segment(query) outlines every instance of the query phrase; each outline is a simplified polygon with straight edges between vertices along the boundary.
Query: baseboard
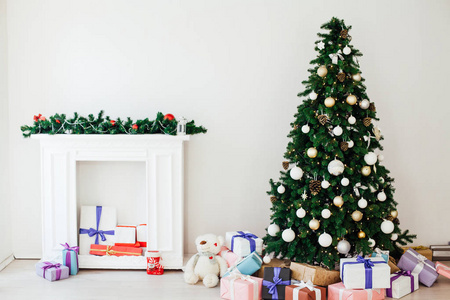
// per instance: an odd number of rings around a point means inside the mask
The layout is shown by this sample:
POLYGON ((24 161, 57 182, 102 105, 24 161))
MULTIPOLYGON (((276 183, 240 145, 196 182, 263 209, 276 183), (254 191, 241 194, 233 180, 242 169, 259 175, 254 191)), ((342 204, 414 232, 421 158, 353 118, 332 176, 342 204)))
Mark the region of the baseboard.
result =
POLYGON ((13 261, 14 261, 15 258, 14 257, 12 253, 10 256, 5 259, 5 260, 0 263, 0 271, 1 271, 5 268, 13 261))

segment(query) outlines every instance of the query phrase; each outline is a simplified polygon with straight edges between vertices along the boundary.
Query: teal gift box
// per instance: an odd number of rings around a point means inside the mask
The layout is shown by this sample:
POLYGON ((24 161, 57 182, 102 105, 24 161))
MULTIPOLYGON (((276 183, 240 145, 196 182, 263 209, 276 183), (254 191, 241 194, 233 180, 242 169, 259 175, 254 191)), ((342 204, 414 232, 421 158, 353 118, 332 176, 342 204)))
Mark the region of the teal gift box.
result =
POLYGON ((69 246, 68 243, 64 243, 66 244, 61 244, 64 248, 62 252, 63 264, 63 265, 68 267, 70 272, 70 275, 75 275, 77 274, 79 270, 78 255, 79 247, 76 246, 72 247, 69 246))
POLYGON ((237 269, 241 274, 246 275, 251 275, 260 269, 262 265, 262 258, 258 255, 256 251, 254 251, 239 262, 234 266, 229 269, 223 277, 229 276, 231 272, 232 272, 237 269))

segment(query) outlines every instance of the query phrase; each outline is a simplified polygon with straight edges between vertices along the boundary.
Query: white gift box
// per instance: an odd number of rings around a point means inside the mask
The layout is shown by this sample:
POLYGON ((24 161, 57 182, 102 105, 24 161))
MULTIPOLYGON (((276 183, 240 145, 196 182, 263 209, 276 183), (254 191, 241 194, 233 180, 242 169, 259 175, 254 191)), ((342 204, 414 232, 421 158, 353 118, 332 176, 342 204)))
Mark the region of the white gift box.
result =
MULTIPOLYGON (((84 229, 85 230, 95 231, 99 230, 106 231, 114 231, 117 224, 116 209, 115 207, 89 206, 82 206, 80 214, 80 232, 84 229), (97 219, 98 211, 100 211, 99 217, 98 229, 97 226, 97 219)), ((105 241, 103 241, 100 234, 95 234, 89 237, 89 234, 85 233, 84 234, 80 233, 79 235, 79 248, 80 246, 79 255, 89 255, 90 247, 91 244, 95 244, 96 239, 98 238, 98 244, 103 245, 114 245, 115 241, 114 235, 108 234, 104 234, 105 241)))
POLYGON ((239 256, 244 257, 248 255, 252 252, 251 249, 251 244, 250 239, 254 240, 255 247, 254 251, 255 251, 260 255, 262 255, 262 250, 263 240, 250 233, 249 231, 234 231, 232 232, 226 232, 226 246, 233 252, 239 256), (243 235, 245 233, 245 237, 238 237, 243 235))
POLYGON ((366 267, 364 262, 358 262, 358 260, 365 261, 361 256, 357 258, 344 258, 340 260, 340 276, 344 284, 346 289, 367 289, 390 288, 390 268, 382 257, 375 257, 367 259, 366 260, 370 260, 374 265, 366 271, 366 267), (368 281, 366 283, 366 276, 368 281), (371 277, 371 282, 369 279, 371 277))
POLYGON ((117 225, 115 229, 115 244, 128 244, 132 245, 136 244, 136 226, 130 225, 117 225))
POLYGON ((145 248, 146 246, 147 248, 147 224, 141 224, 137 226, 137 242, 139 242, 141 247, 145 248))
MULTIPOLYGON (((387 296, 398 299, 403 297, 411 293, 411 284, 412 282, 411 277, 402 275, 393 281, 392 282, 392 288, 386 290, 387 296)), ((414 279, 413 280, 413 291, 417 290, 419 287, 419 277, 417 273, 411 273, 414 279)), ((395 273, 390 275, 392 279, 400 274, 395 273)))

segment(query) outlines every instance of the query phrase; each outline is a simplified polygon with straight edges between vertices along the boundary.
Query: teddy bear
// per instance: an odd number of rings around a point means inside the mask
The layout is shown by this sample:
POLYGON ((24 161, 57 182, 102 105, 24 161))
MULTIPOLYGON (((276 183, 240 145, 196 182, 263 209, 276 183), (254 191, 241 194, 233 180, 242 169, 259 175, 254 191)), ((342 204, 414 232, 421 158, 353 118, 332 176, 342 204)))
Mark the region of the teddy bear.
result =
POLYGON ((219 282, 219 276, 222 277, 226 272, 228 267, 226 262, 227 261, 217 254, 220 253, 221 247, 224 243, 224 239, 222 236, 218 236, 214 234, 205 234, 197 237, 195 241, 198 253, 192 256, 187 263, 184 269, 184 279, 187 284, 196 284, 199 280, 203 280, 203 284, 207 287, 215 287, 219 282))

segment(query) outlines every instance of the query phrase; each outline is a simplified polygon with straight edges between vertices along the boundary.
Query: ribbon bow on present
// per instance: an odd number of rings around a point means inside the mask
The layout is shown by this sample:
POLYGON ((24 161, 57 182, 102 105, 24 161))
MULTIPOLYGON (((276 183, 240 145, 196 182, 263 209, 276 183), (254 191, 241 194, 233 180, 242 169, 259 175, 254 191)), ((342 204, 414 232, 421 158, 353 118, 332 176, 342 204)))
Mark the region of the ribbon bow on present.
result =
POLYGON ((45 278, 45 273, 47 269, 55 268, 56 270, 56 276, 55 280, 59 280, 61 275, 61 268, 60 270, 61 264, 57 263, 58 264, 53 264, 49 262, 43 262, 45 265, 42 267, 43 271, 43 278, 45 278))
POLYGON ((382 250, 377 247, 378 248, 375 248, 374 252, 377 253, 377 257, 383 255, 383 254, 385 255, 389 255, 389 251, 387 250, 382 250))
POLYGON ((237 231, 238 234, 233 236, 231 240, 231 251, 235 250, 234 249, 234 239, 237 238, 243 238, 248 240, 250 244, 250 252, 252 252, 256 250, 256 244, 254 239, 255 239, 259 238, 255 235, 251 233, 245 233, 242 231, 237 231))
POLYGON ((298 283, 293 284, 297 286, 299 286, 293 290, 293 300, 299 300, 298 296, 300 296, 298 294, 301 289, 306 288, 310 290, 315 292, 315 299, 319 300, 320 298, 321 300, 321 290, 317 288, 314 288, 314 286, 310 279, 307 282, 301 281, 298 283))
POLYGON ((396 276, 390 278, 390 288, 388 289, 386 289, 386 296, 392 298, 392 289, 393 281, 402 276, 406 276, 410 277, 411 283, 411 293, 415 291, 414 277, 411 271, 405 271, 403 270, 396 272, 396 276))
POLYGON ((274 272, 273 282, 263 280, 263 286, 266 286, 268 289, 268 293, 272 295, 272 299, 278 299, 278 295, 277 286, 280 285, 288 285, 290 284, 290 280, 283 281, 282 278, 279 278, 281 268, 275 267, 273 268, 274 272))
POLYGON ((342 52, 343 51, 339 50, 334 54, 329 54, 329 56, 331 59, 333 64, 338 64, 338 59, 344 60, 344 58, 342 54, 342 52))
POLYGON ((106 239, 105 235, 113 235, 115 234, 114 230, 105 231, 101 230, 99 230, 99 226, 102 210, 102 206, 97 206, 96 209, 96 229, 92 228, 87 229, 81 228, 80 227, 79 233, 82 234, 88 234, 90 238, 91 237, 96 236, 95 240, 95 244, 99 244, 99 239, 98 241, 99 234, 100 236, 102 241, 106 241, 106 239))

